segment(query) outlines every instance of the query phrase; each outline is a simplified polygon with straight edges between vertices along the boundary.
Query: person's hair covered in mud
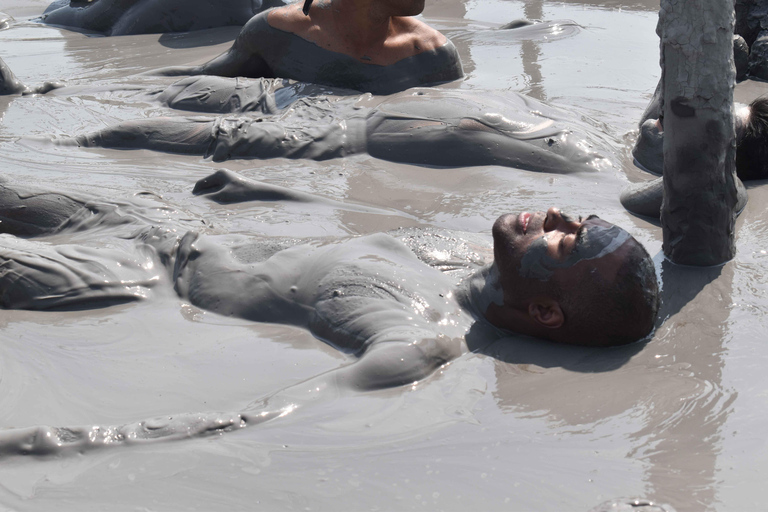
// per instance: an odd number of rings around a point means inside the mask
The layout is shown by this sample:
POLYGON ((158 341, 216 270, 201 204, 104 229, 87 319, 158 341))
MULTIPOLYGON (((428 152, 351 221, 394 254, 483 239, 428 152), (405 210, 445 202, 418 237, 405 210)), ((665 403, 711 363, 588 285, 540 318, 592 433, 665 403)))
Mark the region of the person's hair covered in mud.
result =
POLYGON ((743 181, 764 179, 768 178, 768 98, 761 97, 752 102, 745 113, 745 119, 737 121, 737 136, 736 169, 738 177, 743 181))

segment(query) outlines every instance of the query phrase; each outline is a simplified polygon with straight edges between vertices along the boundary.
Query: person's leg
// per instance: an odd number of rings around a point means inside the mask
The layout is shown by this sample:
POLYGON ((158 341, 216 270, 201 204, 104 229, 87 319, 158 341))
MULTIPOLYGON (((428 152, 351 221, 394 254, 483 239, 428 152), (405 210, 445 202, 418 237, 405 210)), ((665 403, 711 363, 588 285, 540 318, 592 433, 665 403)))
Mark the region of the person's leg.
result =
POLYGON ((79 136, 72 139, 57 142, 62 145, 77 145, 83 147, 100 147, 120 149, 146 149, 176 153, 205 155, 214 139, 213 135, 214 121, 204 118, 163 117, 129 121, 89 134, 79 136))
POLYGON ((145 149, 175 153, 211 156, 214 161, 221 161, 233 158, 282 158, 324 160, 359 153, 365 150, 365 122, 362 118, 336 119, 329 123, 318 123, 311 119, 305 127, 286 127, 279 123, 253 117, 229 117, 213 120, 207 118, 163 117, 124 122, 97 132, 57 141, 58 145, 76 145, 82 147, 102 147, 118 149, 145 149))

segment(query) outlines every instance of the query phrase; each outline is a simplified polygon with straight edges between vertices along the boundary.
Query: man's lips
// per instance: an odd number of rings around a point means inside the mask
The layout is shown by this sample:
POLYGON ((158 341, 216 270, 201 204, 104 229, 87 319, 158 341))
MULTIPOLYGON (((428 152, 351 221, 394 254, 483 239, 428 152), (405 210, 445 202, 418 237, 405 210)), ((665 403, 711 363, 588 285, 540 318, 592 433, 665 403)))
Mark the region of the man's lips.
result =
POLYGON ((526 212, 522 212, 519 217, 518 220, 520 226, 521 226, 523 235, 524 234, 526 234, 528 226, 529 223, 532 215, 530 213, 526 212))

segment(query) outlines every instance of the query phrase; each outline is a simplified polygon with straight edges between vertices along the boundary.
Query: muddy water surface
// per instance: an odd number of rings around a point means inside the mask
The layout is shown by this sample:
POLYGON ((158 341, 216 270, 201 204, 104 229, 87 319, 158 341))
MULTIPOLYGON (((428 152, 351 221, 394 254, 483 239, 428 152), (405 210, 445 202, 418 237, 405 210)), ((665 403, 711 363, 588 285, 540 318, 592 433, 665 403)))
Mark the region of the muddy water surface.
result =
MULTIPOLYGON (((504 168, 438 169, 385 162, 366 156, 323 162, 279 160, 214 163, 199 158, 140 151, 83 150, 49 145, 41 139, 96 130, 123 120, 171 113, 146 94, 173 80, 137 74, 162 66, 204 62, 227 48, 238 29, 228 28, 183 35, 94 37, 30 22, 47 4, 38 0, 0 0, 0 10, 16 18, 0 35, 0 55, 26 84, 62 79, 70 87, 41 97, 0 97, 0 171, 9 181, 135 205, 149 219, 219 233, 294 237, 359 235, 410 226, 428 226, 486 234, 498 214, 558 205, 576 213, 595 213, 628 229, 653 255, 663 282, 663 322, 648 345, 609 350, 578 349, 520 338, 502 340, 480 353, 466 355, 415 387, 347 396, 236 433, 42 459, 14 457, 0 461, 0 510, 272 510, 279 509, 583 511, 614 497, 642 496, 672 505, 677 511, 760 510, 768 464, 764 429, 768 398, 766 330, 768 310, 768 191, 760 182, 749 186, 750 202, 738 222, 738 256, 721 269, 680 269, 662 261, 660 227, 625 213, 617 199, 622 186, 647 177, 632 166, 629 155, 638 119, 658 80, 657 4, 626 1, 428 1, 424 18, 454 40, 463 60, 467 79, 444 87, 520 91, 580 114, 605 136, 618 164, 615 169, 589 174, 554 176, 504 168), (316 209, 312 204, 272 202, 221 205, 190 195, 195 182, 220 167, 248 177, 347 203, 316 209), (499 24, 523 17, 555 22, 547 30, 493 31, 499 24)), ((170 293, 159 293, 149 301, 94 310, 62 312, 0 311, 0 427, 115 425, 168 414, 237 410, 263 396, 352 361, 299 329, 230 319, 194 308, 170 293)), ((736 99, 748 100, 766 91, 763 84, 741 84, 736 99)))

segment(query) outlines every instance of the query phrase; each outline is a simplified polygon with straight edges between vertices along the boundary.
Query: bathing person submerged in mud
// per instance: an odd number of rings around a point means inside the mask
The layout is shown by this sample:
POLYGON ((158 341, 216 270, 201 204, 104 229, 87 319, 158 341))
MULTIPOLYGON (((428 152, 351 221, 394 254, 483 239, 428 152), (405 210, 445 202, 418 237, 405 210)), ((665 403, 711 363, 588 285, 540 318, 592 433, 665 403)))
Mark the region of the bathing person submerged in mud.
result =
POLYGON ((319 0, 313 4, 310 0, 304 5, 311 5, 305 13, 300 2, 255 15, 243 28, 229 51, 201 66, 164 68, 160 73, 169 74, 216 75, 230 77, 279 77, 379 94, 388 94, 412 87, 452 81, 463 77, 462 67, 455 47, 444 35, 413 17, 424 10, 424 0, 319 0))
MULTIPOLYGON (((292 394, 304 386, 334 394, 340 390, 371 390, 413 383, 430 375, 440 366, 466 353, 470 328, 489 342, 509 331, 565 343, 604 346, 628 343, 646 336, 653 327, 658 306, 658 290, 653 263, 644 249, 625 231, 596 217, 569 217, 554 207, 545 212, 502 215, 493 225, 493 261, 479 260, 471 239, 433 231, 404 230, 393 235, 377 234, 342 240, 321 239, 302 243, 269 239, 232 248, 212 237, 190 231, 179 237, 174 230, 140 227, 145 222, 96 203, 86 203, 63 195, 22 192, 4 185, 0 190, 2 228, 27 238, 0 234, 0 303, 5 308, 41 309, 95 306, 145 298, 162 285, 173 287, 180 297, 205 310, 260 322, 282 323, 304 327, 328 344, 358 357, 356 362, 310 380, 291 391, 284 390, 224 422, 219 415, 196 414, 176 417, 159 427, 141 423, 113 429, 85 430, 37 428, 0 432, 0 453, 58 453, 64 445, 80 451, 100 444, 163 437, 186 437, 220 429, 236 428, 284 414, 284 408, 301 402, 292 394), (29 234, 74 232, 83 241, 89 226, 95 229, 93 244, 57 245, 29 239, 29 234), (104 224, 118 225, 123 233, 134 232, 105 244, 104 224), (463 275, 441 272, 440 268, 463 268, 463 275)), ((260 199, 312 200, 304 195, 240 178, 228 171, 220 171, 196 184, 195 193, 223 203, 260 199)))
MULTIPOLYGON (((747 194, 742 181, 766 179, 768 175, 768 98, 759 97, 748 105, 736 103, 734 107, 734 120, 736 139, 737 204, 734 209, 739 213, 747 203, 747 194)), ((636 161, 643 169, 658 175, 663 173, 664 160, 663 149, 663 122, 659 110, 659 95, 658 90, 639 122, 640 132, 632 153, 636 161)), ((663 192, 662 178, 633 186, 624 191, 621 196, 621 202, 630 212, 658 218, 662 202, 663 192)))
MULTIPOLYGON (((323 160, 363 153, 390 161, 452 167, 486 165, 499 165, 534 171, 564 173, 598 170, 613 165, 605 154, 594 149, 603 145, 598 133, 580 117, 517 93, 422 88, 405 91, 377 101, 366 95, 348 96, 349 91, 293 84, 285 80, 228 78, 212 76, 183 78, 154 96, 170 108, 206 113, 231 114, 217 117, 156 117, 124 122, 97 132, 58 142, 71 145, 128 149, 146 149, 211 157, 215 162, 236 158, 299 158, 323 160)), ((26 89, 0 60, 0 78, 22 90, 26 89)))
MULTIPOLYGON (((163 231, 158 228, 136 229, 143 222, 134 216, 115 214, 115 210, 57 193, 38 193, 19 190, 0 182, 0 232, 5 233, 2 261, 2 306, 6 308, 50 309, 103 300, 90 294, 123 285, 106 277, 89 285, 86 268, 80 283, 73 287, 55 277, 66 258, 53 246, 40 244, 39 249, 57 253, 49 272, 23 262, 34 253, 16 259, 14 245, 35 246, 28 237, 74 230, 85 233, 87 227, 113 223, 127 226, 141 245, 150 245, 171 272, 177 292, 205 309, 257 321, 284 322, 307 326, 322 338, 353 353, 361 353, 376 340, 361 333, 349 337, 357 328, 347 323, 359 319, 335 317, 336 313, 350 314, 343 305, 364 288, 382 288, 370 298, 389 304, 421 304, 425 322, 412 320, 424 333, 434 331, 433 319, 444 308, 433 303, 451 301, 431 297, 419 298, 411 280, 394 279, 407 284, 386 284, 384 275, 428 272, 411 251, 387 235, 375 235, 334 243, 322 241, 280 251, 258 264, 238 264, 228 250, 193 232, 177 240, 174 231, 163 231), (362 262, 367 256, 385 252, 401 262, 375 279, 367 267, 378 268, 381 261, 362 262), (360 247, 359 273, 350 270, 354 245, 360 247), (371 243, 375 248, 361 249, 371 243)), ((612 345, 632 342, 648 334, 653 324, 657 300, 654 267, 643 248, 625 231, 594 216, 583 218, 570 217, 551 207, 550 211, 501 216, 493 226, 494 262, 470 279, 459 303, 497 327, 560 342, 593 345, 612 345), (584 306, 600 303, 590 312, 584 306), (610 295, 614 300, 596 300, 610 295)), ((222 202, 255 200, 266 197, 299 200, 298 193, 245 179, 227 171, 219 171, 197 183, 195 193, 222 202)), ((437 270, 415 280, 419 282, 434 281, 427 289, 446 285, 437 270)), ((448 287, 437 295, 455 296, 448 287)), ((373 325, 377 336, 387 330, 373 325)), ((78 268, 73 261, 68 271, 78 268)))
POLYGON ((215 161, 237 158, 300 158, 323 160, 363 153, 390 161, 452 167, 486 165, 499 165, 534 171, 561 173, 592 171, 613 165, 606 157, 593 149, 602 143, 592 128, 576 116, 513 92, 503 93, 426 89, 414 89, 390 96, 371 107, 366 96, 293 98, 290 108, 276 106, 277 99, 292 94, 290 87, 281 88, 280 81, 252 81, 205 76, 187 78, 169 87, 158 98, 173 108, 209 113, 235 111, 238 115, 211 117, 163 117, 124 122, 97 132, 58 142, 71 145, 129 149, 144 149, 209 156, 215 161))

